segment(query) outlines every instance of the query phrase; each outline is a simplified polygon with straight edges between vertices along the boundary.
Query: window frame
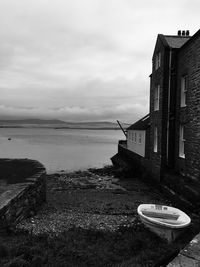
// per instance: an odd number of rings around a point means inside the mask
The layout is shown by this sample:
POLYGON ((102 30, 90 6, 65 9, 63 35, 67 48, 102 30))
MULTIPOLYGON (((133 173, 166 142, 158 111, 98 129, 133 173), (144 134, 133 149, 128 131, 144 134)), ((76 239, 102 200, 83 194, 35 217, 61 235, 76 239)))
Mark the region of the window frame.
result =
POLYGON ((155 70, 156 70, 161 67, 161 54, 160 50, 157 54, 156 52, 155 59, 155 70))
POLYGON ((142 142, 142 134, 140 132, 139 134, 138 142, 141 146, 142 142))
POLYGON ((160 84, 159 84, 155 86, 154 91, 154 111, 155 111, 159 110, 160 100, 160 84))
POLYGON ((137 143, 137 134, 138 133, 134 132, 134 143, 137 143))
POLYGON ((153 150, 156 154, 158 151, 158 127, 156 126, 154 126, 154 134, 153 135, 154 139, 153 142, 154 140, 153 145, 153 150))
POLYGON ((188 85, 188 75, 183 75, 181 78, 181 85, 180 100, 180 107, 186 107, 186 96, 188 85))
POLYGON ((183 124, 180 124, 179 131, 179 157, 184 158, 185 158, 185 141, 186 141, 184 137, 185 133, 185 128, 183 124))

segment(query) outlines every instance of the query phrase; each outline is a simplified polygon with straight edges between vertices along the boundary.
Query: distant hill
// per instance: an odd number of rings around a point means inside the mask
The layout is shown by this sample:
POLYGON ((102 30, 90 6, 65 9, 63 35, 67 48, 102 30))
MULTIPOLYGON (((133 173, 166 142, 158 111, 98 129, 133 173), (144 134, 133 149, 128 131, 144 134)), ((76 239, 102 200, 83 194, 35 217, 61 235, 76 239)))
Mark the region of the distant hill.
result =
MULTIPOLYGON (((53 120, 32 119, 12 120, 14 119, 10 120, 0 120, 0 128, 30 128, 34 127, 41 128, 46 128, 67 129, 120 129, 117 123, 105 121, 98 122, 92 121, 94 122, 67 122, 60 120, 53 119, 53 120)), ((127 125, 123 124, 123 128, 124 126, 125 128, 129 126, 127 123, 127 125)))
POLYGON ((100 128, 98 127, 103 128, 101 127, 105 128, 110 127, 108 128, 112 127, 113 128, 118 127, 117 123, 102 121, 104 122, 66 122, 67 126, 72 127, 84 128, 87 127, 100 128))
POLYGON ((66 123, 66 122, 59 120, 54 119, 52 120, 33 119, 19 119, 17 120, 0 120, 0 124, 2 125, 3 124, 57 124, 66 123))

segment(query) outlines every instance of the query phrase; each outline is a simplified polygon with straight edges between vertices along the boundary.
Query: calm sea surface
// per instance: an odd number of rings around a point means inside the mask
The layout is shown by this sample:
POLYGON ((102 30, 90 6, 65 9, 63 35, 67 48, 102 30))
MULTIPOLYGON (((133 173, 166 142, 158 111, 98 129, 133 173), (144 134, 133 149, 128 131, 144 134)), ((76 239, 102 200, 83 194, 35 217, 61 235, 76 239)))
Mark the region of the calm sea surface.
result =
POLYGON ((124 139, 123 133, 119 130, 88 130, 60 129, 22 128, 2 128, 0 131, 0 158, 26 158, 35 159, 43 163, 49 173, 61 170, 73 170, 84 169, 90 167, 101 167, 107 164, 111 164, 110 158, 117 152, 117 144, 119 139, 124 139), (9 142, 8 138, 12 138, 9 142))

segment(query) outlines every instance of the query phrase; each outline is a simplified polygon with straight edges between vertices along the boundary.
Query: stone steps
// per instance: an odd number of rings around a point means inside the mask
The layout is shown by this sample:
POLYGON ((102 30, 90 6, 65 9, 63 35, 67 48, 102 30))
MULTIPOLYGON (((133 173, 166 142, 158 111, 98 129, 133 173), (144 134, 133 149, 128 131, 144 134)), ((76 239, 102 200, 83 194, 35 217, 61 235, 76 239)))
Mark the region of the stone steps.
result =
POLYGON ((199 205, 200 201, 200 192, 197 188, 196 190, 196 187, 188 185, 189 184, 185 184, 184 187, 184 194, 189 201, 197 205, 199 205))
POLYGON ((172 200, 172 202, 176 203, 177 207, 181 208, 183 207, 187 210, 195 210, 196 208, 194 204, 189 201, 183 196, 172 190, 172 189, 165 185, 163 185, 162 188, 163 193, 167 196, 172 200))
POLYGON ((193 181, 189 179, 191 178, 180 176, 182 175, 170 174, 169 173, 165 175, 162 181, 163 186, 169 191, 171 190, 175 194, 178 199, 182 198, 185 200, 183 201, 184 203, 186 199, 187 202, 189 202, 195 207, 200 207, 199 205, 200 203, 200 183, 199 185, 198 181, 193 181))

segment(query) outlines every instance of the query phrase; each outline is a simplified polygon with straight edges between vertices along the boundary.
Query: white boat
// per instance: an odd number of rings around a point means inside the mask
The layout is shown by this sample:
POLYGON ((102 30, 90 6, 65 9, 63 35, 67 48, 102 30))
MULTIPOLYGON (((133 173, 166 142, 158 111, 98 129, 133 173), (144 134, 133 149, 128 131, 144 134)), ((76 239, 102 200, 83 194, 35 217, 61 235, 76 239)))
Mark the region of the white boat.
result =
POLYGON ((148 204, 141 204, 140 206, 139 204, 137 211, 139 215, 142 222, 152 231, 160 236, 160 237, 168 240, 168 242, 174 241, 185 229, 191 223, 191 219, 190 218, 187 214, 180 210, 176 208, 162 205, 148 204))

